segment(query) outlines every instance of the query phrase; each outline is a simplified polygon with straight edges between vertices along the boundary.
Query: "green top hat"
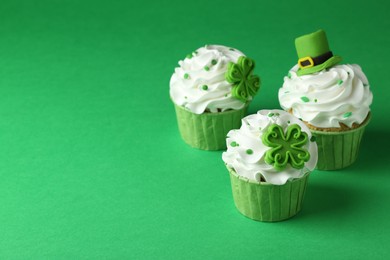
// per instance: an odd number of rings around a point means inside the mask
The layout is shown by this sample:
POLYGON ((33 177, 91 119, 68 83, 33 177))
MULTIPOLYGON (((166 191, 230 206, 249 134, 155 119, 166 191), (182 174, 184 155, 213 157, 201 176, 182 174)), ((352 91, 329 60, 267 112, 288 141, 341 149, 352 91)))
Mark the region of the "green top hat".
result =
POLYGON ((324 30, 321 29, 317 31, 310 34, 304 35, 295 39, 295 44, 297 52, 299 69, 298 68, 297 75, 299 76, 314 73, 330 67, 340 62, 343 59, 339 56, 334 56, 332 52, 330 51, 328 41, 324 30))

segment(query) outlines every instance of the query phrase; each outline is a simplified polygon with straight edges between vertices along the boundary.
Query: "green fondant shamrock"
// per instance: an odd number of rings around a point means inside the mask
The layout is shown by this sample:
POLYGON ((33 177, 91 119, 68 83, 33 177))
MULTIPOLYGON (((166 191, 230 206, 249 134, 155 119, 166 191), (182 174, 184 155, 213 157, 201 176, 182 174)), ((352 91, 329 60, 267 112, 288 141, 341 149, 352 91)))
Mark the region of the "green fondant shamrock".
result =
POLYGON ((301 127, 297 124, 289 125, 285 134, 282 127, 276 124, 272 124, 262 136, 262 140, 265 145, 272 148, 266 152, 265 157, 265 162, 273 166, 276 170, 280 171, 286 168, 288 162, 294 169, 301 169, 304 167, 304 163, 310 159, 310 155, 306 148, 302 148, 308 141, 308 137, 307 133, 301 131, 301 127))
POLYGON ((237 63, 229 62, 227 71, 225 75, 226 80, 233 85, 232 92, 232 96, 238 99, 243 102, 246 102, 250 97, 255 95, 258 90, 260 86, 260 78, 256 75, 252 75, 255 65, 254 60, 244 56, 240 56, 237 63))

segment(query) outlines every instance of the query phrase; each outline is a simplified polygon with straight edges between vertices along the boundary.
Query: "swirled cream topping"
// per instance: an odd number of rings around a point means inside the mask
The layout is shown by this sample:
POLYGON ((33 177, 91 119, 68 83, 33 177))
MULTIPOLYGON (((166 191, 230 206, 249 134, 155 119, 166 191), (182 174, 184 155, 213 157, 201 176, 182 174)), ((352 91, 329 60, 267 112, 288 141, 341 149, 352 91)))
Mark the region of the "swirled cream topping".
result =
POLYGON ((302 121, 290 114, 282 110, 260 110, 256 114, 250 115, 242 119, 242 125, 240 129, 229 131, 227 139, 227 151, 223 153, 222 158, 228 167, 234 169, 237 174, 250 180, 259 181, 264 180, 268 183, 279 185, 285 184, 287 180, 301 177, 315 168, 318 157, 317 145, 313 138, 309 129, 302 121))
POLYGON ((184 107, 196 114, 200 114, 207 111, 212 113, 221 112, 232 109, 237 110, 244 107, 245 103, 232 96, 232 84, 228 82, 225 77, 229 62, 236 63, 241 56, 245 56, 243 53, 235 49, 219 45, 207 45, 204 47, 200 48, 188 56, 183 60, 179 62, 180 67, 177 67, 170 81, 170 96, 174 103, 184 107))
POLYGON ((373 98, 368 81, 360 66, 355 64, 348 64, 344 65, 337 65, 325 70, 309 75, 297 76, 296 72, 299 66, 294 66, 289 72, 288 76, 285 77, 283 86, 279 90, 279 101, 282 108, 288 110, 292 109, 292 113, 297 117, 316 127, 325 128, 334 127, 339 128, 341 122, 351 128, 354 123, 360 124, 365 120, 370 110, 370 106, 373 98))

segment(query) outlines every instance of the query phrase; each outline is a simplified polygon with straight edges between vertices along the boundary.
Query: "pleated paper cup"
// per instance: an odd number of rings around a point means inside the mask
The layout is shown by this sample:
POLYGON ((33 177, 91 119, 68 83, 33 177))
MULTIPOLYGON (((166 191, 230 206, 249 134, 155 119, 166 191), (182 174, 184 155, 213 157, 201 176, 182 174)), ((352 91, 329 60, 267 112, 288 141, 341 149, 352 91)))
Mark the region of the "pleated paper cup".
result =
POLYGON ((239 110, 230 110, 225 112, 211 113, 196 114, 174 103, 176 112, 177 120, 180 133, 183 140, 192 147, 204 150, 219 150, 226 149, 226 134, 232 129, 238 129, 241 125, 241 119, 247 114, 247 105, 243 108, 239 110))
POLYGON ((358 156, 361 141, 366 127, 370 120, 369 117, 363 124, 356 128, 351 130, 346 131, 334 132, 327 132, 323 131, 311 130, 312 134, 315 136, 318 149, 318 157, 317 170, 337 170, 345 168, 349 166, 355 162, 358 156))
POLYGON ((247 217, 258 221, 269 222, 275 222, 288 219, 296 215, 301 209, 308 181, 309 173, 305 174, 302 178, 290 180, 283 185, 274 185, 269 183, 252 181, 244 177, 240 176, 232 169, 228 168, 230 175, 233 197, 236 207, 240 213, 247 217))

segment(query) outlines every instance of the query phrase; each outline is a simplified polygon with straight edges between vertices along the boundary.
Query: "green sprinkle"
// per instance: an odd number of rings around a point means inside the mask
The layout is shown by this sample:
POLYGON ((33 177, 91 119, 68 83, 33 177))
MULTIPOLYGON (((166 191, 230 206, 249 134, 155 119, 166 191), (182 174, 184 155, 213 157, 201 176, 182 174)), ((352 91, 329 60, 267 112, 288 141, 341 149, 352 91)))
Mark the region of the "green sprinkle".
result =
POLYGON ((212 65, 216 65, 217 64, 217 60, 213 59, 211 62, 212 65))
POLYGON ((270 117, 274 116, 274 113, 270 113, 269 112, 268 117, 270 117))
POLYGON ((186 96, 183 98, 187 99, 189 97, 186 96))
POLYGON ((352 114, 352 112, 347 112, 342 116, 345 118, 347 118, 351 116, 352 114))
POLYGON ((313 134, 310 139, 311 142, 315 142, 316 140, 316 138, 313 134))
POLYGON ((308 97, 304 96, 302 96, 301 99, 303 102, 309 102, 310 101, 308 97))
POLYGON ((192 54, 188 54, 186 57, 186 58, 190 59, 194 56, 192 54))
POLYGON ((198 54, 198 52, 196 51, 193 52, 196 54, 198 54))
POLYGON ((189 74, 187 73, 184 74, 184 79, 188 79, 189 78, 189 74))
POLYGON ((279 113, 275 113, 275 116, 280 116, 280 114, 279 113))
POLYGON ((228 97, 228 94, 225 94, 225 97, 228 97))
POLYGON ((247 148, 246 153, 249 155, 253 154, 253 150, 252 149, 248 149, 247 148))
POLYGON ((236 147, 240 145, 236 142, 234 140, 233 143, 232 141, 230 145, 233 147, 236 147))
POLYGON ((317 102, 319 100, 315 99, 314 98, 314 102, 317 102))
POLYGON ((206 67, 205 65, 204 70, 209 71, 210 68, 207 66, 206 67))
POLYGON ((368 86, 368 84, 364 83, 363 82, 363 86, 366 87, 368 86))
POLYGON ((232 48, 228 49, 231 51, 235 51, 236 50, 232 48))
POLYGON ((202 88, 204 90, 208 90, 208 86, 207 85, 203 85, 202 88))
POLYGON ((289 72, 287 76, 290 80, 291 78, 291 73, 289 72))
POLYGON ((289 119, 287 122, 289 125, 291 123, 289 119))
POLYGON ((290 91, 286 91, 283 93, 287 94, 291 92, 290 91))
POLYGON ((340 85, 343 83, 343 80, 339 79, 341 80, 338 80, 337 84, 340 85))

